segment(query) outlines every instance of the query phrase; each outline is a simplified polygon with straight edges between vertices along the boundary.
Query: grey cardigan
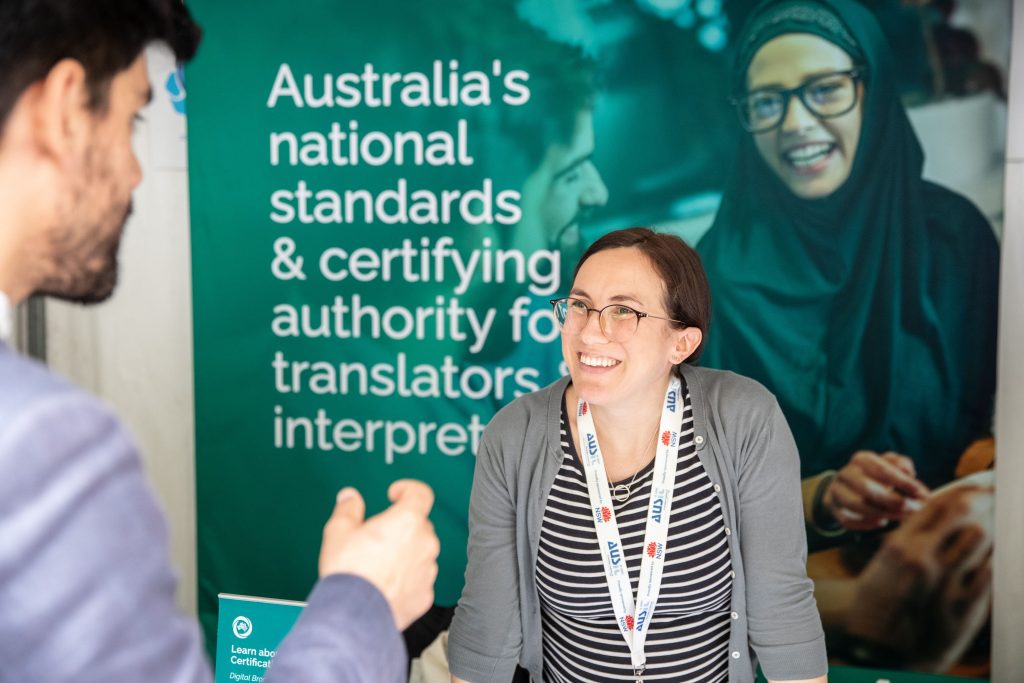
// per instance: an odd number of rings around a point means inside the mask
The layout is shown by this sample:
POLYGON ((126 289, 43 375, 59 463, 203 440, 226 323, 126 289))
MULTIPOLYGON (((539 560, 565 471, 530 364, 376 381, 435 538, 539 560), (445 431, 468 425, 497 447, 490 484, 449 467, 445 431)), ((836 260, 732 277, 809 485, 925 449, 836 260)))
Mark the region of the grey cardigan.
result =
MULTIPOLYGON (((789 429, 773 395, 758 383, 735 374, 683 365, 682 370, 690 395, 694 422, 694 440, 701 461, 721 498, 735 578, 732 596, 733 621, 730 638, 729 681, 736 683, 753 683, 755 662, 759 661, 767 678, 775 680, 816 678, 827 672, 824 636, 806 567, 806 546, 797 451, 789 429)), ((479 448, 470 502, 468 557, 465 586, 456 609, 448 643, 451 674, 472 683, 509 683, 518 661, 537 682, 542 681, 541 618, 535 571, 541 526, 548 495, 563 457, 560 442, 560 407, 568 377, 543 389, 519 398, 501 410, 486 428, 479 448)))

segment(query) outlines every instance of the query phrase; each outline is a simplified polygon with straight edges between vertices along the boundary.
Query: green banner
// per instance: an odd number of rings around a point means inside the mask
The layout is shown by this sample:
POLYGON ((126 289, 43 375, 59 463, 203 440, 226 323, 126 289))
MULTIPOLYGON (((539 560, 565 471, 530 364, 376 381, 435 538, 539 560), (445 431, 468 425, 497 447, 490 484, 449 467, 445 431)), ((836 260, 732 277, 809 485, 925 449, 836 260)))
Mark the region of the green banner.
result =
MULTIPOLYGON (((984 234, 981 245, 955 242, 945 227, 907 241, 898 234, 883 245, 876 273, 874 246, 796 254, 808 241, 783 231, 792 198, 770 208, 756 176, 770 168, 802 199, 798 185, 844 154, 882 169, 898 165, 882 153, 857 149, 857 136, 837 129, 834 140, 775 158, 765 151, 765 131, 749 133, 752 116, 770 117, 772 102, 742 100, 738 117, 733 59, 752 0, 527 1, 363 2, 255 0, 245 5, 198 0, 188 3, 206 32, 199 54, 187 71, 195 359, 199 613, 209 645, 214 646, 220 592, 303 599, 315 580, 320 533, 339 487, 357 486, 374 514, 386 506, 385 490, 395 478, 421 478, 438 493, 431 517, 442 543, 436 602, 451 607, 461 592, 474 453, 485 425, 500 407, 562 375, 559 335, 547 300, 567 294, 573 266, 587 244, 613 228, 649 224, 697 244, 715 222, 718 238, 700 245, 711 275, 715 314, 708 363, 757 377, 778 395, 798 439, 807 479, 844 467, 859 449, 905 453, 931 488, 954 479, 955 456, 935 455, 938 445, 956 453, 988 431, 992 399, 988 371, 994 364, 994 295, 971 277, 997 252, 989 221, 1001 218, 1001 132, 982 127, 1002 105, 986 65, 939 60, 955 43, 940 15, 894 1, 865 3, 896 55, 884 80, 865 62, 845 71, 856 113, 872 111, 880 82, 893 84, 891 117, 908 107, 926 156, 925 175, 970 196, 981 212, 953 191, 919 198, 920 170, 907 185, 882 182, 929 215, 961 216, 984 234), (867 302, 848 292, 883 292, 914 279, 887 271, 894 263, 921 267, 922 306, 905 289, 897 307, 880 295, 867 302), (941 244, 971 263, 894 254, 891 244, 941 244), (823 262, 845 276, 881 278, 833 287, 832 272, 804 277, 823 262), (930 337, 929 325, 975 333, 960 338, 930 337), (753 134, 764 159, 744 168, 753 134), (875 339, 851 354, 836 339, 875 339), (882 357, 896 371, 878 380, 882 357), (933 398, 946 390, 954 397, 939 408, 933 398), (952 267, 964 281, 937 275, 952 267), (755 206, 741 207, 736 190, 755 206)), ((811 572, 823 587, 818 597, 831 639, 869 578, 897 571, 872 560, 879 538, 858 532, 837 541, 812 540, 811 572)), ((989 651, 984 616, 946 616, 961 638, 939 633, 939 654, 917 644, 928 638, 926 602, 892 647, 913 649, 905 667, 985 675, 989 651)), ((870 228, 883 219, 902 229, 893 200, 865 192, 856 211, 839 214, 870 228)), ((765 83, 786 96, 784 107, 827 107, 783 76, 765 83)), ((892 148, 873 131, 893 128, 865 114, 856 124, 862 145, 892 148)))
MULTIPOLYGON (((196 3, 195 11, 207 34, 199 59, 189 67, 190 165, 195 310, 200 613, 210 635, 218 591, 302 598, 313 581, 320 530, 337 489, 352 484, 365 493, 370 514, 384 507, 387 484, 400 477, 422 478, 439 493, 432 518, 443 545, 436 591, 439 604, 453 604, 459 596, 465 559, 466 515, 474 452, 484 426, 499 406, 558 377, 557 331, 546 300, 561 293, 564 262, 548 231, 579 241, 576 200, 546 197, 567 162, 574 166, 557 183, 601 186, 591 166, 592 122, 560 113, 561 85, 537 80, 545 69, 572 69, 565 56, 583 62, 578 51, 553 43, 549 55, 534 56, 527 42, 510 51, 488 41, 546 40, 541 32, 517 21, 509 8, 488 8, 490 33, 476 36, 478 16, 447 15, 443 10, 341 7, 336 2, 312 2, 289 8, 288 19, 276 17, 269 2, 241 13, 219 3, 196 3), (544 126, 576 146, 555 152, 518 142, 544 126), (524 189, 532 163, 537 191, 524 189)), ((592 94, 583 74, 577 79, 576 111, 592 94)))

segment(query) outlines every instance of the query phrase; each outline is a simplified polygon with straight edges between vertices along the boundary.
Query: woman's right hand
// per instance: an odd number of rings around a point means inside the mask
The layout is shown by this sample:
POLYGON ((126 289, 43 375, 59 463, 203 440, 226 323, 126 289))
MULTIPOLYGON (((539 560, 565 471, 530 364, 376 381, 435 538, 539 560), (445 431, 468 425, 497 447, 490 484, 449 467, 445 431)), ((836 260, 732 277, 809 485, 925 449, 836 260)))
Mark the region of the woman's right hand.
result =
POLYGON ((919 509, 930 492, 927 486, 917 479, 913 462, 909 457, 892 452, 880 453, 863 450, 855 453, 847 464, 831 480, 821 499, 823 508, 844 528, 854 531, 866 531, 881 528, 893 520, 900 521, 912 512, 919 509))

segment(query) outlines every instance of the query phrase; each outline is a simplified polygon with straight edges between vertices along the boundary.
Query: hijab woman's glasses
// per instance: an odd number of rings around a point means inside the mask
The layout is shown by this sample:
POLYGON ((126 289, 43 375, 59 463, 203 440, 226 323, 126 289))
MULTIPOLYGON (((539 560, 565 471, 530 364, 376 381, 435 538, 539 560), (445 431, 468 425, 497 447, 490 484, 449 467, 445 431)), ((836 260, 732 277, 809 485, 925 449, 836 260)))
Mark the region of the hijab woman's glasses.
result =
POLYGON ((859 68, 819 75, 807 80, 799 86, 791 89, 771 88, 761 88, 732 99, 744 129, 751 133, 762 133, 776 128, 783 123, 793 96, 797 96, 808 111, 821 118, 833 118, 848 113, 856 106, 858 98, 857 84, 861 77, 859 68))
POLYGON ((626 341, 633 336, 642 318, 658 319, 685 325, 682 321, 669 318, 652 315, 621 304, 610 304, 600 309, 591 308, 581 299, 570 297, 550 300, 556 319, 563 330, 572 333, 578 333, 586 327, 591 313, 597 313, 600 328, 607 340, 620 343, 626 341))

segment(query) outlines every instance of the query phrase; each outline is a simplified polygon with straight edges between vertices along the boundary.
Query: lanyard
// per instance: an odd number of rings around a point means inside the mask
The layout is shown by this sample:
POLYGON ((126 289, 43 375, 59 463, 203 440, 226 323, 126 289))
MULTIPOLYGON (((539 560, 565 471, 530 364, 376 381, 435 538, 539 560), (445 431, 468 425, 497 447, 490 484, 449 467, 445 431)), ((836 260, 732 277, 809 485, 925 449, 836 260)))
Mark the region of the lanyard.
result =
POLYGON ((679 435, 682 421, 681 386, 679 379, 673 376, 666 393, 659 430, 660 437, 655 455, 651 494, 646 524, 637 596, 635 603, 623 553, 608 481, 592 415, 586 402, 579 400, 577 410, 577 422, 590 502, 594 512, 595 525, 614 612, 621 632, 630 650, 632 664, 637 680, 641 681, 645 665, 644 646, 649 626, 652 620, 661 585, 678 453, 679 435))

